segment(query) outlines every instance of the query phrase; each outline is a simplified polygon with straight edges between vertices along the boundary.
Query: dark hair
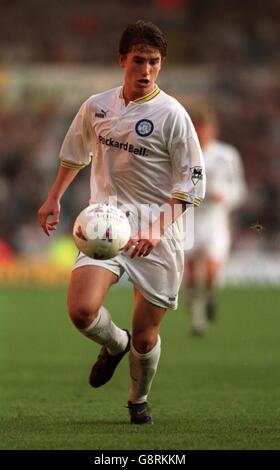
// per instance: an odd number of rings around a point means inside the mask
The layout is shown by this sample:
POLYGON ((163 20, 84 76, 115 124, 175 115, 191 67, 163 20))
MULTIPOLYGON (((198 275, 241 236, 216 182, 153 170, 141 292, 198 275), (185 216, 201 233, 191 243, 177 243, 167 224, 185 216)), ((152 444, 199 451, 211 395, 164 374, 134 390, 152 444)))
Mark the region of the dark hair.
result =
POLYGON ((162 31, 155 25, 151 22, 146 22, 139 19, 137 22, 128 26, 122 34, 119 45, 119 54, 125 54, 129 53, 134 45, 139 44, 145 44, 159 50, 162 58, 166 57, 167 46, 167 42, 162 31))

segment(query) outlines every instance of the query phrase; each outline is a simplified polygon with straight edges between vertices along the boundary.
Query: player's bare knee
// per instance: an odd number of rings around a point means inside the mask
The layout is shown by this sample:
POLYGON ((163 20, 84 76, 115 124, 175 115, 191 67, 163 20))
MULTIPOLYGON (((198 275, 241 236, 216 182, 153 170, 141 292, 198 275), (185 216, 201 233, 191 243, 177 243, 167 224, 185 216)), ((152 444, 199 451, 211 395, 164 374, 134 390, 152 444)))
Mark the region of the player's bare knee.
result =
POLYGON ((98 313, 100 306, 92 304, 82 303, 77 303, 73 304, 69 303, 68 308, 69 315, 74 325, 79 329, 83 329, 88 327, 96 317, 98 313))
POLYGON ((141 354, 145 354, 152 350, 155 345, 157 341, 157 336, 155 337, 147 337, 149 338, 138 336, 137 334, 136 336, 132 335, 132 342, 133 346, 138 353, 141 354))

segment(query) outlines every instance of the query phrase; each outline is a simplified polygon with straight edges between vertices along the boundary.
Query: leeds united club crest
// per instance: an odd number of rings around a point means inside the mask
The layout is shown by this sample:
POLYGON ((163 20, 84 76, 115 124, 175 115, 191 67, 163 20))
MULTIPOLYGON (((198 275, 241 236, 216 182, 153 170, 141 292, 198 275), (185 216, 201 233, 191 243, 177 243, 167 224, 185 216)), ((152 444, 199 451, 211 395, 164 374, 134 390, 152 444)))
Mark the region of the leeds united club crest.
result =
POLYGON ((150 135, 153 132, 154 128, 153 122, 147 119, 142 119, 136 123, 135 129, 138 135, 142 137, 146 137, 150 135))

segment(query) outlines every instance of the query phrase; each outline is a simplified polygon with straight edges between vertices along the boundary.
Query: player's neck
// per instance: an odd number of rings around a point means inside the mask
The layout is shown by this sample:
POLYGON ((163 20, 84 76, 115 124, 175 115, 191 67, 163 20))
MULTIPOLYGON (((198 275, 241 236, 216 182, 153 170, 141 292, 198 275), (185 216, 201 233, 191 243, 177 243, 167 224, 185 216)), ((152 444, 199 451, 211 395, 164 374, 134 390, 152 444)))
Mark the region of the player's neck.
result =
POLYGON ((126 106, 132 101, 136 101, 139 99, 143 99, 157 89, 157 85, 155 83, 149 87, 142 90, 135 90, 131 89, 126 85, 123 86, 122 95, 126 106))

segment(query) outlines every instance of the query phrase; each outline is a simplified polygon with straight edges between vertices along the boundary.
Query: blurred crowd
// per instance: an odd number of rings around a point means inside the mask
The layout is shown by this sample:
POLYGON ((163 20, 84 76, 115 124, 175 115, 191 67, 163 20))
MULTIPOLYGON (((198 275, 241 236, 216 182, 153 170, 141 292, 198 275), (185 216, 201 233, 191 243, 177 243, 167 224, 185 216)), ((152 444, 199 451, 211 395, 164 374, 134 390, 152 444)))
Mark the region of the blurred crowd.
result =
MULTIPOLYGON (((220 137, 238 148, 243 159, 249 191, 245 206, 235 214, 235 247, 253 244, 255 239, 265 249, 275 250, 279 245, 280 231, 280 121, 279 42, 280 5, 278 0, 269 0, 265 2, 233 0, 161 0, 133 2, 126 0, 116 2, 107 0, 103 2, 84 0, 78 2, 71 0, 50 1, 34 0, 3 0, 0 4, 0 238, 0 261, 4 241, 16 253, 28 255, 39 254, 45 246, 35 213, 45 197, 58 165, 58 153, 63 137, 76 110, 62 105, 56 97, 32 102, 32 96, 23 96, 22 101, 15 106, 4 106, 1 91, 1 73, 7 65, 27 64, 38 62, 63 65, 67 63, 116 64, 116 39, 128 22, 139 18, 150 19, 158 24, 166 33, 170 44, 168 61, 190 67, 203 66, 203 71, 215 67, 217 79, 208 91, 217 110, 220 122, 220 137)), ((69 233, 75 216, 87 203, 89 195, 88 172, 86 168, 79 176, 72 189, 66 195, 63 201, 63 217, 60 231, 69 233)), ((181 98, 187 106, 186 95, 181 98)))
POLYGON ((264 2, 259 0, 145 0, 138 1, 124 0, 105 0, 101 2, 96 0, 55 0, 0 0, 0 62, 11 62, 39 61, 46 62, 97 62, 105 63, 114 59, 117 48, 116 39, 128 22, 141 18, 155 21, 166 33, 169 40, 170 60, 179 62, 218 63, 222 66, 226 64, 248 64, 279 63, 279 34, 280 6, 278 0, 268 0, 264 2))

